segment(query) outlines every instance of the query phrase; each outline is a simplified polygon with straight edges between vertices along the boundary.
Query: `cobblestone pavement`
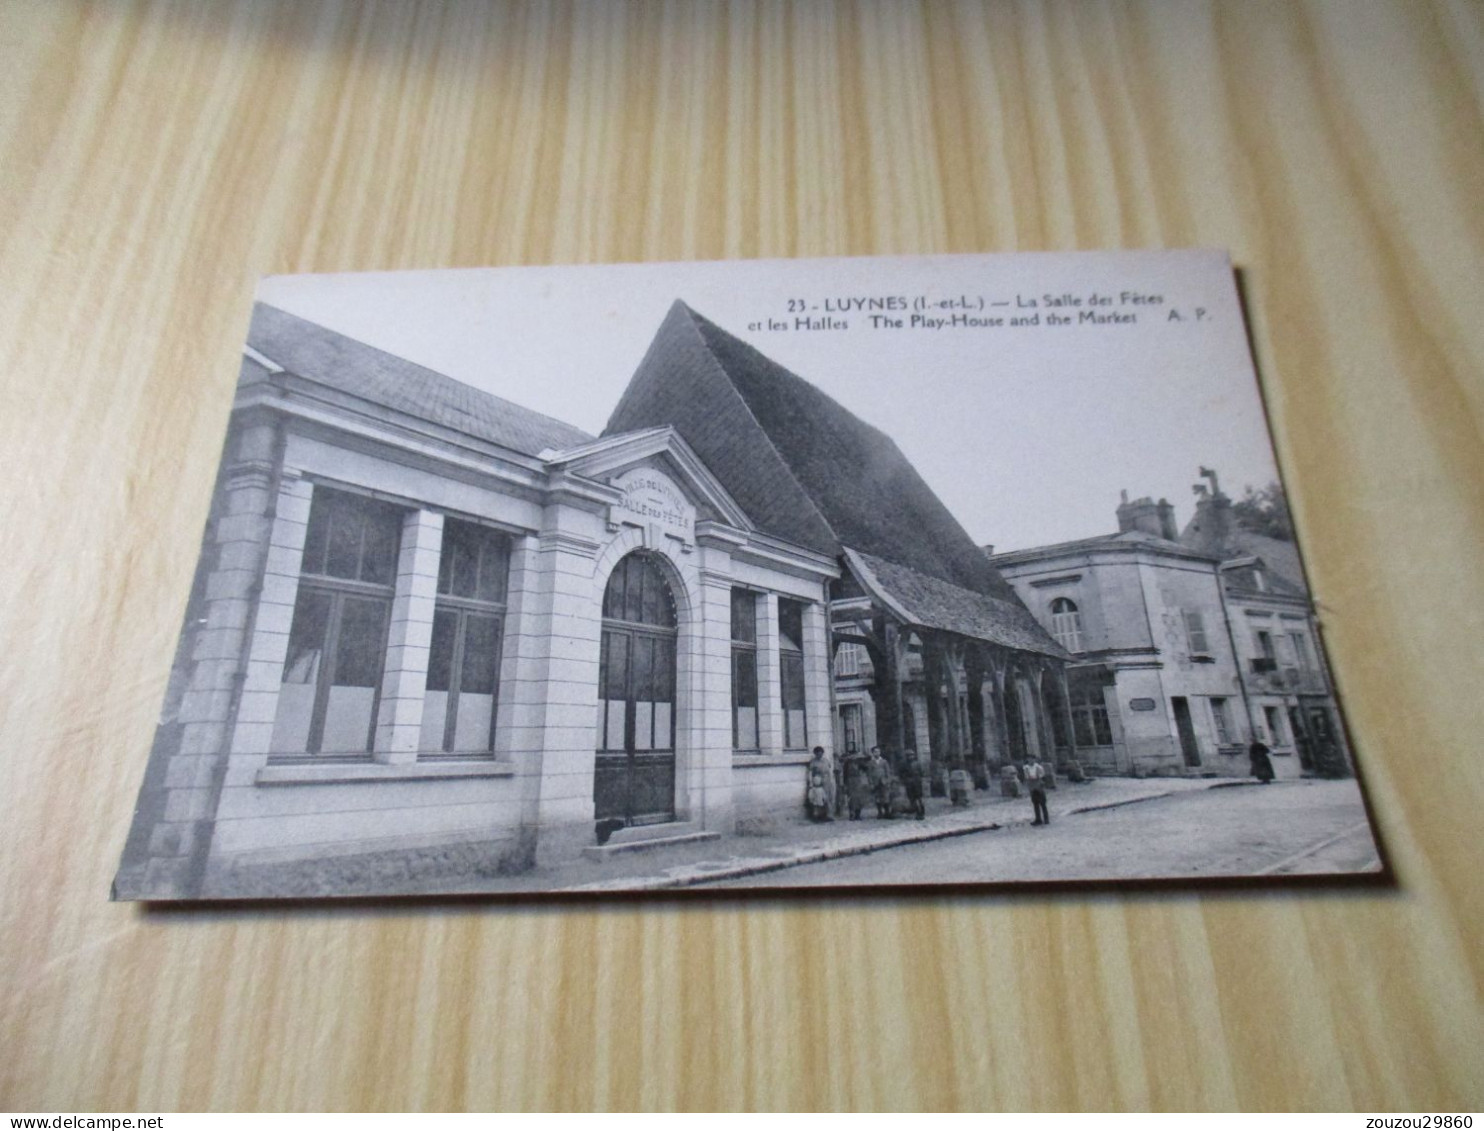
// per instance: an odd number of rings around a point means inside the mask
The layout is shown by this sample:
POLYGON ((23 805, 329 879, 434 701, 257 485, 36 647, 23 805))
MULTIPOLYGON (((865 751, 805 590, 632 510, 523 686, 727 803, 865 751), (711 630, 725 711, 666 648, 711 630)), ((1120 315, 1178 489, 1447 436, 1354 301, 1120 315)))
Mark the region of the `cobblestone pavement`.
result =
MULTIPOLYGON (((822 825, 793 820, 768 836, 738 836, 687 848, 634 854, 599 863, 587 863, 547 871, 530 890, 555 888, 562 891, 603 892, 679 888, 749 877, 759 886, 771 886, 782 878, 771 874, 804 865, 1020 825, 1029 825, 1032 815, 1030 800, 977 794, 971 807, 955 809, 944 798, 929 801, 927 820, 840 820, 822 825)), ((1110 778, 1079 784, 1063 783, 1048 796, 1052 816, 1112 808, 1161 797, 1239 784, 1229 779, 1137 779, 1110 778)))
POLYGON ((999 830, 853 858, 812 862, 776 876, 730 877, 722 886, 829 887, 864 885, 961 885, 990 882, 1094 880, 1317 874, 1379 871, 1380 864, 1355 781, 1304 781, 1176 794, 1135 804, 1067 814, 1044 829, 1020 823, 999 830))

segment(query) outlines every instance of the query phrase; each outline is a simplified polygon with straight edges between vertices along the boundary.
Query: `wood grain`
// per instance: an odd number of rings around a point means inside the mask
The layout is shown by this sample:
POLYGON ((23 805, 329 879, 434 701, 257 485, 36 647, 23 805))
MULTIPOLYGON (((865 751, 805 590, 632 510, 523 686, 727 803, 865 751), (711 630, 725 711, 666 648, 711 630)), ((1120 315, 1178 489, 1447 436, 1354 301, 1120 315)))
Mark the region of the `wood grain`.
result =
POLYGON ((586 5, 10 1, 0 9, 0 445, 6 468, 0 601, 0 1108, 27 1110, 266 1108, 1058 1107, 1464 1109, 1484 1107, 1484 884, 1480 883, 1484 484, 1484 318, 1484 16, 1474 3, 586 5), (106 901, 184 604, 255 276, 271 272, 766 256, 1174 246, 1227 245, 1243 268, 1265 389, 1360 757, 1400 883, 1395 892, 1122 895, 769 903, 298 909, 157 913, 106 901))

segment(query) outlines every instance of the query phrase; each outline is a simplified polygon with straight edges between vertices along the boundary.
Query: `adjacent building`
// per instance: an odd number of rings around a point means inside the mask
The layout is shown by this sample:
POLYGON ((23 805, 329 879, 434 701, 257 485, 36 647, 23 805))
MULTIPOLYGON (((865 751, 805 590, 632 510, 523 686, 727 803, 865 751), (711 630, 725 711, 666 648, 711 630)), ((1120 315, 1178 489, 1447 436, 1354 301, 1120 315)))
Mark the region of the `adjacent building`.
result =
POLYGON ((1063 669, 1066 656, 888 438, 788 371, 677 302, 600 437, 583 432, 265 305, 255 311, 202 551, 164 711, 115 889, 119 897, 151 899, 406 890, 431 880, 488 878, 644 842, 710 837, 797 817, 810 748, 868 741, 933 767, 991 763, 1064 745, 1071 724, 1063 669), (843 646, 861 670, 835 690, 835 654, 843 646))
POLYGON ((1196 513, 1183 533, 1176 526, 1173 506, 1166 500, 1123 498, 1117 510, 1117 533, 990 556, 991 562, 1016 590, 1032 614, 1074 658, 1066 673, 1077 760, 1102 773, 1240 775, 1248 773, 1247 745, 1257 738, 1270 746, 1279 777, 1347 773, 1348 762, 1307 592, 1293 544, 1243 532, 1210 473, 1210 487, 1202 487, 1196 513))

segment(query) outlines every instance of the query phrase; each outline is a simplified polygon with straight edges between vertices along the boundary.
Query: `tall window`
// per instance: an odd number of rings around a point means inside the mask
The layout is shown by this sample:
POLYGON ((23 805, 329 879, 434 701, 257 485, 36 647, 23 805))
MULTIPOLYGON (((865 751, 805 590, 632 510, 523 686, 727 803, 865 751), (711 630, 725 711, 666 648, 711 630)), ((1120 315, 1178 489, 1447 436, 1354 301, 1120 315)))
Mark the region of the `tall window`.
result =
POLYGON ((1290 636, 1297 665, 1301 670, 1308 671, 1313 669, 1313 659, 1309 648, 1307 636, 1302 632, 1292 632, 1290 636))
POLYGON ((493 751, 503 619, 506 605, 510 556, 509 539, 503 534, 452 518, 445 520, 421 732, 420 747, 423 751, 479 754, 493 751))
POLYGON ((780 597, 778 604, 781 687, 785 749, 800 749, 807 746, 805 707, 805 689, 802 622, 804 604, 780 597))
POLYGON ((1257 630, 1254 635, 1254 642, 1260 657, 1270 661, 1276 662, 1276 654, 1272 636, 1267 630, 1257 630))
POLYGON ((1222 697, 1212 697, 1209 701, 1216 739, 1219 745, 1230 745, 1233 741, 1227 698, 1222 697))
POLYGON ((1076 741, 1079 747, 1112 745, 1111 728, 1102 686, 1090 683, 1074 682, 1069 685, 1069 699, 1076 741))
POLYGON ((316 486, 308 522, 298 593, 292 621, 271 746, 274 754, 363 756, 372 750, 375 710, 382 672, 403 513, 389 504, 316 486))
POLYGON ((1288 745, 1288 740, 1284 733, 1281 713, 1278 708, 1271 706, 1265 706, 1263 710, 1271 743, 1275 745, 1288 745))
POLYGON ((1190 653, 1194 655, 1208 655, 1210 651, 1209 641, 1204 626, 1203 617, 1200 612, 1191 610, 1184 610, 1184 617, 1190 653))
POLYGON ((1064 597, 1060 597, 1051 602, 1052 626, 1053 634, 1058 643, 1069 652, 1076 653, 1083 651, 1082 636, 1083 627, 1080 612, 1074 602, 1064 597))
POLYGON ((732 589, 731 594, 732 685, 734 749, 757 750, 759 746, 758 726, 757 631, 756 615, 757 595, 746 589, 732 589))

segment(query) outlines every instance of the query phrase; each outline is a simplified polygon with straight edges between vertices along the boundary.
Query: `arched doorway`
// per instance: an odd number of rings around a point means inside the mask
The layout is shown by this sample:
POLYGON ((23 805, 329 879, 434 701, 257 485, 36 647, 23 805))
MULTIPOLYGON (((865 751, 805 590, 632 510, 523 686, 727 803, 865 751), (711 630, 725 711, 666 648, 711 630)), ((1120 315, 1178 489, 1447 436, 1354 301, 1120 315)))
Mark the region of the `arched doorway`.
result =
POLYGON ((599 680, 600 692, 594 784, 595 817, 601 843, 618 827, 672 821, 675 814, 675 716, 677 617, 673 594, 654 558, 642 551, 629 554, 616 565, 604 593, 599 680))

